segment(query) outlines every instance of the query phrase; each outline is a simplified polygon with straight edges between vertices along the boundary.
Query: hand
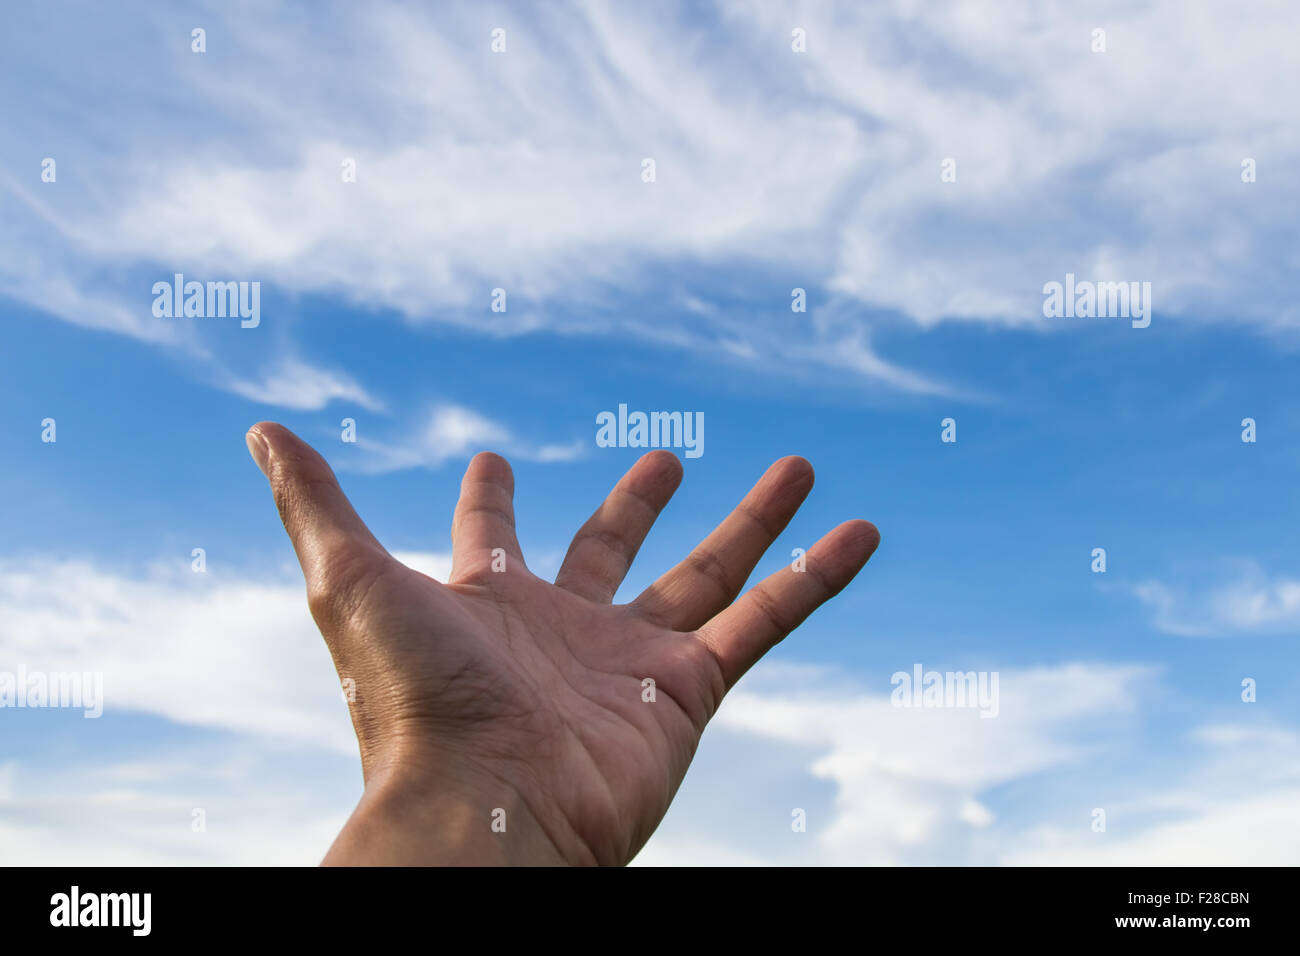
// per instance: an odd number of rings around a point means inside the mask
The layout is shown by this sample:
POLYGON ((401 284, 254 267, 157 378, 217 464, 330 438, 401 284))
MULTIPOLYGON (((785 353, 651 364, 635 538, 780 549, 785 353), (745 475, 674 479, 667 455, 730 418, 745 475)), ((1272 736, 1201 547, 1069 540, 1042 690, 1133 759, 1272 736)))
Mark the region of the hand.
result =
POLYGON ((512 469, 502 457, 482 452, 469 463, 452 523, 453 571, 444 585, 389 556, 355 513, 323 458, 284 427, 263 421, 247 434, 249 450, 266 476, 305 575, 309 606, 342 677, 354 680, 353 722, 359 741, 365 787, 363 798, 324 860, 326 864, 454 863, 625 864, 638 852, 662 818, 723 695, 751 665, 854 577, 878 545, 878 530, 865 520, 842 523, 807 552, 805 572, 784 568, 735 600, 755 564, 798 509, 814 483, 811 465, 796 456, 776 461, 731 515, 684 560, 627 605, 610 603, 640 545, 683 477, 681 465, 669 451, 650 452, 630 469, 575 537, 554 584, 534 576, 526 567, 514 530, 512 469))

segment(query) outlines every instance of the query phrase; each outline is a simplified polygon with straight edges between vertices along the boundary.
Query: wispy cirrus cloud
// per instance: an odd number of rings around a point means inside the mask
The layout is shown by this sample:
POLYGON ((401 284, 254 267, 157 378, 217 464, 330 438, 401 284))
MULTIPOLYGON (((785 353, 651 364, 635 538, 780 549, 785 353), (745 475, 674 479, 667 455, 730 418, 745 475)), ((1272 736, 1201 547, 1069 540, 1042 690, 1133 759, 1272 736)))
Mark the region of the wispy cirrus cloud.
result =
POLYGON ((1152 623, 1157 629, 1172 634, 1191 637, 1208 637, 1293 632, 1300 629, 1300 578, 1271 574, 1248 561, 1233 571, 1235 577, 1218 579, 1200 585, 1182 584, 1173 585, 1157 580, 1147 580, 1133 587, 1133 593, 1152 612, 1152 623))
POLYGON ((256 402, 294 410, 320 410, 333 401, 351 402, 371 411, 382 411, 385 407, 383 402, 346 374, 319 368, 297 358, 286 356, 256 379, 244 379, 231 376, 221 382, 222 388, 256 402))
POLYGON ((385 439, 359 438, 357 444, 364 456, 341 462, 341 467, 366 473, 381 473, 414 468, 436 468, 448 461, 466 458, 481 450, 495 450, 510 457, 537 462, 555 462, 570 461, 582 457, 588 445, 579 439, 569 443, 536 443, 520 438, 509 427, 470 408, 453 404, 441 404, 433 408, 417 427, 399 436, 385 439))
MULTIPOLYGON (((499 335, 538 329, 620 333, 757 360, 768 352, 910 392, 937 392, 936 383, 877 354, 869 334, 846 337, 790 317, 789 287, 796 284, 848 305, 861 334, 885 314, 928 326, 950 319, 1042 328, 1041 285, 1070 271, 1092 277, 1151 280, 1160 312, 1295 328, 1287 211, 1300 201, 1296 179, 1273 174, 1300 160, 1300 140, 1288 118, 1298 93, 1283 25, 1296 22, 1291 4, 1260 3, 1238 10, 1151 0, 1106 13, 1107 51, 1091 52, 1096 15, 1059 4, 996 13, 978 4, 918 10, 911 3, 823 4, 788 10, 759 3, 719 2, 705 20, 691 4, 655 10, 576 4, 538 15, 528 6, 451 6, 434 15, 407 4, 339 5, 314 21, 288 20, 274 7, 209 8, 211 48, 199 56, 161 15, 126 32, 110 22, 88 34, 114 36, 114 56, 129 59, 142 43, 171 54, 133 57, 133 67, 102 81, 124 85, 86 142, 64 133, 60 182, 42 185, 30 155, 4 155, 29 176, 5 179, 13 224, 0 241, 0 292, 139 337, 156 337, 140 298, 113 283, 135 266, 261 279, 293 294, 331 294, 362 308, 499 335), (711 308, 648 315, 618 307, 631 290, 656 289, 666 273, 711 308), (492 288, 510 293, 506 313, 487 310, 492 288), (173 109, 173 92, 198 105, 190 121, 173 109), (507 28, 507 52, 490 52, 490 30, 507 28), (1215 243, 1196 238, 1204 221, 1222 224, 1215 243), (1259 162, 1258 182, 1240 181, 1243 159, 1259 162), (807 52, 791 51, 792 28, 806 31, 807 52), (942 160, 956 160, 956 181, 940 181, 942 160), (356 182, 342 182, 343 161, 356 160, 356 182), (656 161, 655 182, 641 180, 643 159, 656 161), (144 135, 165 120, 174 136, 144 135)), ((43 69, 45 44, 65 45, 57 23, 32 10, 0 42, 13 76, 43 69)), ((44 96, 15 98, 10 141, 42 141, 48 122, 44 96)), ((67 70, 40 76, 49 96, 84 85, 70 56, 67 70)))

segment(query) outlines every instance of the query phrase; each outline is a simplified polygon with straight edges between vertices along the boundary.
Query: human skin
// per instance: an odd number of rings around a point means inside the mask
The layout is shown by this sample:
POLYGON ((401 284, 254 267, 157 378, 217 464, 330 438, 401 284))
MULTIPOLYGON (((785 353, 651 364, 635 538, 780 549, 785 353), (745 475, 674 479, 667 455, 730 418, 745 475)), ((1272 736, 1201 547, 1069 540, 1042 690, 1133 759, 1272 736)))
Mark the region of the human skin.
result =
POLYGON ((804 458, 786 457, 773 464, 735 510, 682 561, 627 605, 611 601, 652 524, 682 480, 682 464, 668 451, 653 451, 638 460, 576 535, 553 584, 528 571, 515 534, 512 469, 501 456, 481 452, 469 462, 452 522, 453 569, 444 585, 389 556, 356 514, 323 457, 282 425, 263 421, 247 432, 248 448, 267 480, 305 576, 309 607, 342 678, 352 680, 351 718, 358 738, 365 786, 362 798, 322 862, 327 865, 624 864, 633 858, 661 821, 694 755, 700 736, 725 694, 748 668, 854 577, 880 542, 876 527, 861 519, 840 524, 806 552, 806 570, 782 569, 737 598, 750 572, 811 491, 813 470, 804 458))

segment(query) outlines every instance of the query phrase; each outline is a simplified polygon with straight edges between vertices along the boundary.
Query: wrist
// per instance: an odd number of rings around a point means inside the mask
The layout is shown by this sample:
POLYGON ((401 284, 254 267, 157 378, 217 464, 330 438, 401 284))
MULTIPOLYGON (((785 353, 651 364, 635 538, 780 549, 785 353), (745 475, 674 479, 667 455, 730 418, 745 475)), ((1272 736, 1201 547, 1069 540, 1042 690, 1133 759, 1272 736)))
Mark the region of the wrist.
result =
POLYGON ((323 865, 435 865, 458 866, 560 865, 567 863, 516 788, 492 777, 470 780, 463 776, 442 775, 392 762, 370 774, 362 797, 323 861, 323 865))

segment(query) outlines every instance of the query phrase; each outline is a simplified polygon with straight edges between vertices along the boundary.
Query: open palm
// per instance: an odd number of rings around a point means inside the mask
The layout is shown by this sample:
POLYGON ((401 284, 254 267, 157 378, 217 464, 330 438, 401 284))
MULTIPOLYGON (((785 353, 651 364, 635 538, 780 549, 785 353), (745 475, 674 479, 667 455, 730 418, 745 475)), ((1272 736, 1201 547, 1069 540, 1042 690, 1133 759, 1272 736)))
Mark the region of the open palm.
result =
POLYGON ((632 859, 662 819, 721 697, 758 658, 852 579, 879 543, 878 531, 865 520, 843 523, 806 552, 802 570, 787 567, 736 599, 753 568, 808 495, 814 478, 808 462, 791 456, 774 464, 730 516, 685 559, 627 605, 611 603, 641 543, 682 478, 681 464, 670 452, 653 452, 638 460, 576 535, 554 584, 534 576, 526 567, 514 530, 512 473, 505 459, 483 452, 469 463, 452 523, 453 569, 446 585, 407 567, 386 552, 351 507, 322 457, 282 426, 262 422, 248 433, 249 448, 268 479, 306 578, 309 605, 347 688, 366 779, 366 796, 325 860, 338 863, 506 862, 619 864, 632 859))

